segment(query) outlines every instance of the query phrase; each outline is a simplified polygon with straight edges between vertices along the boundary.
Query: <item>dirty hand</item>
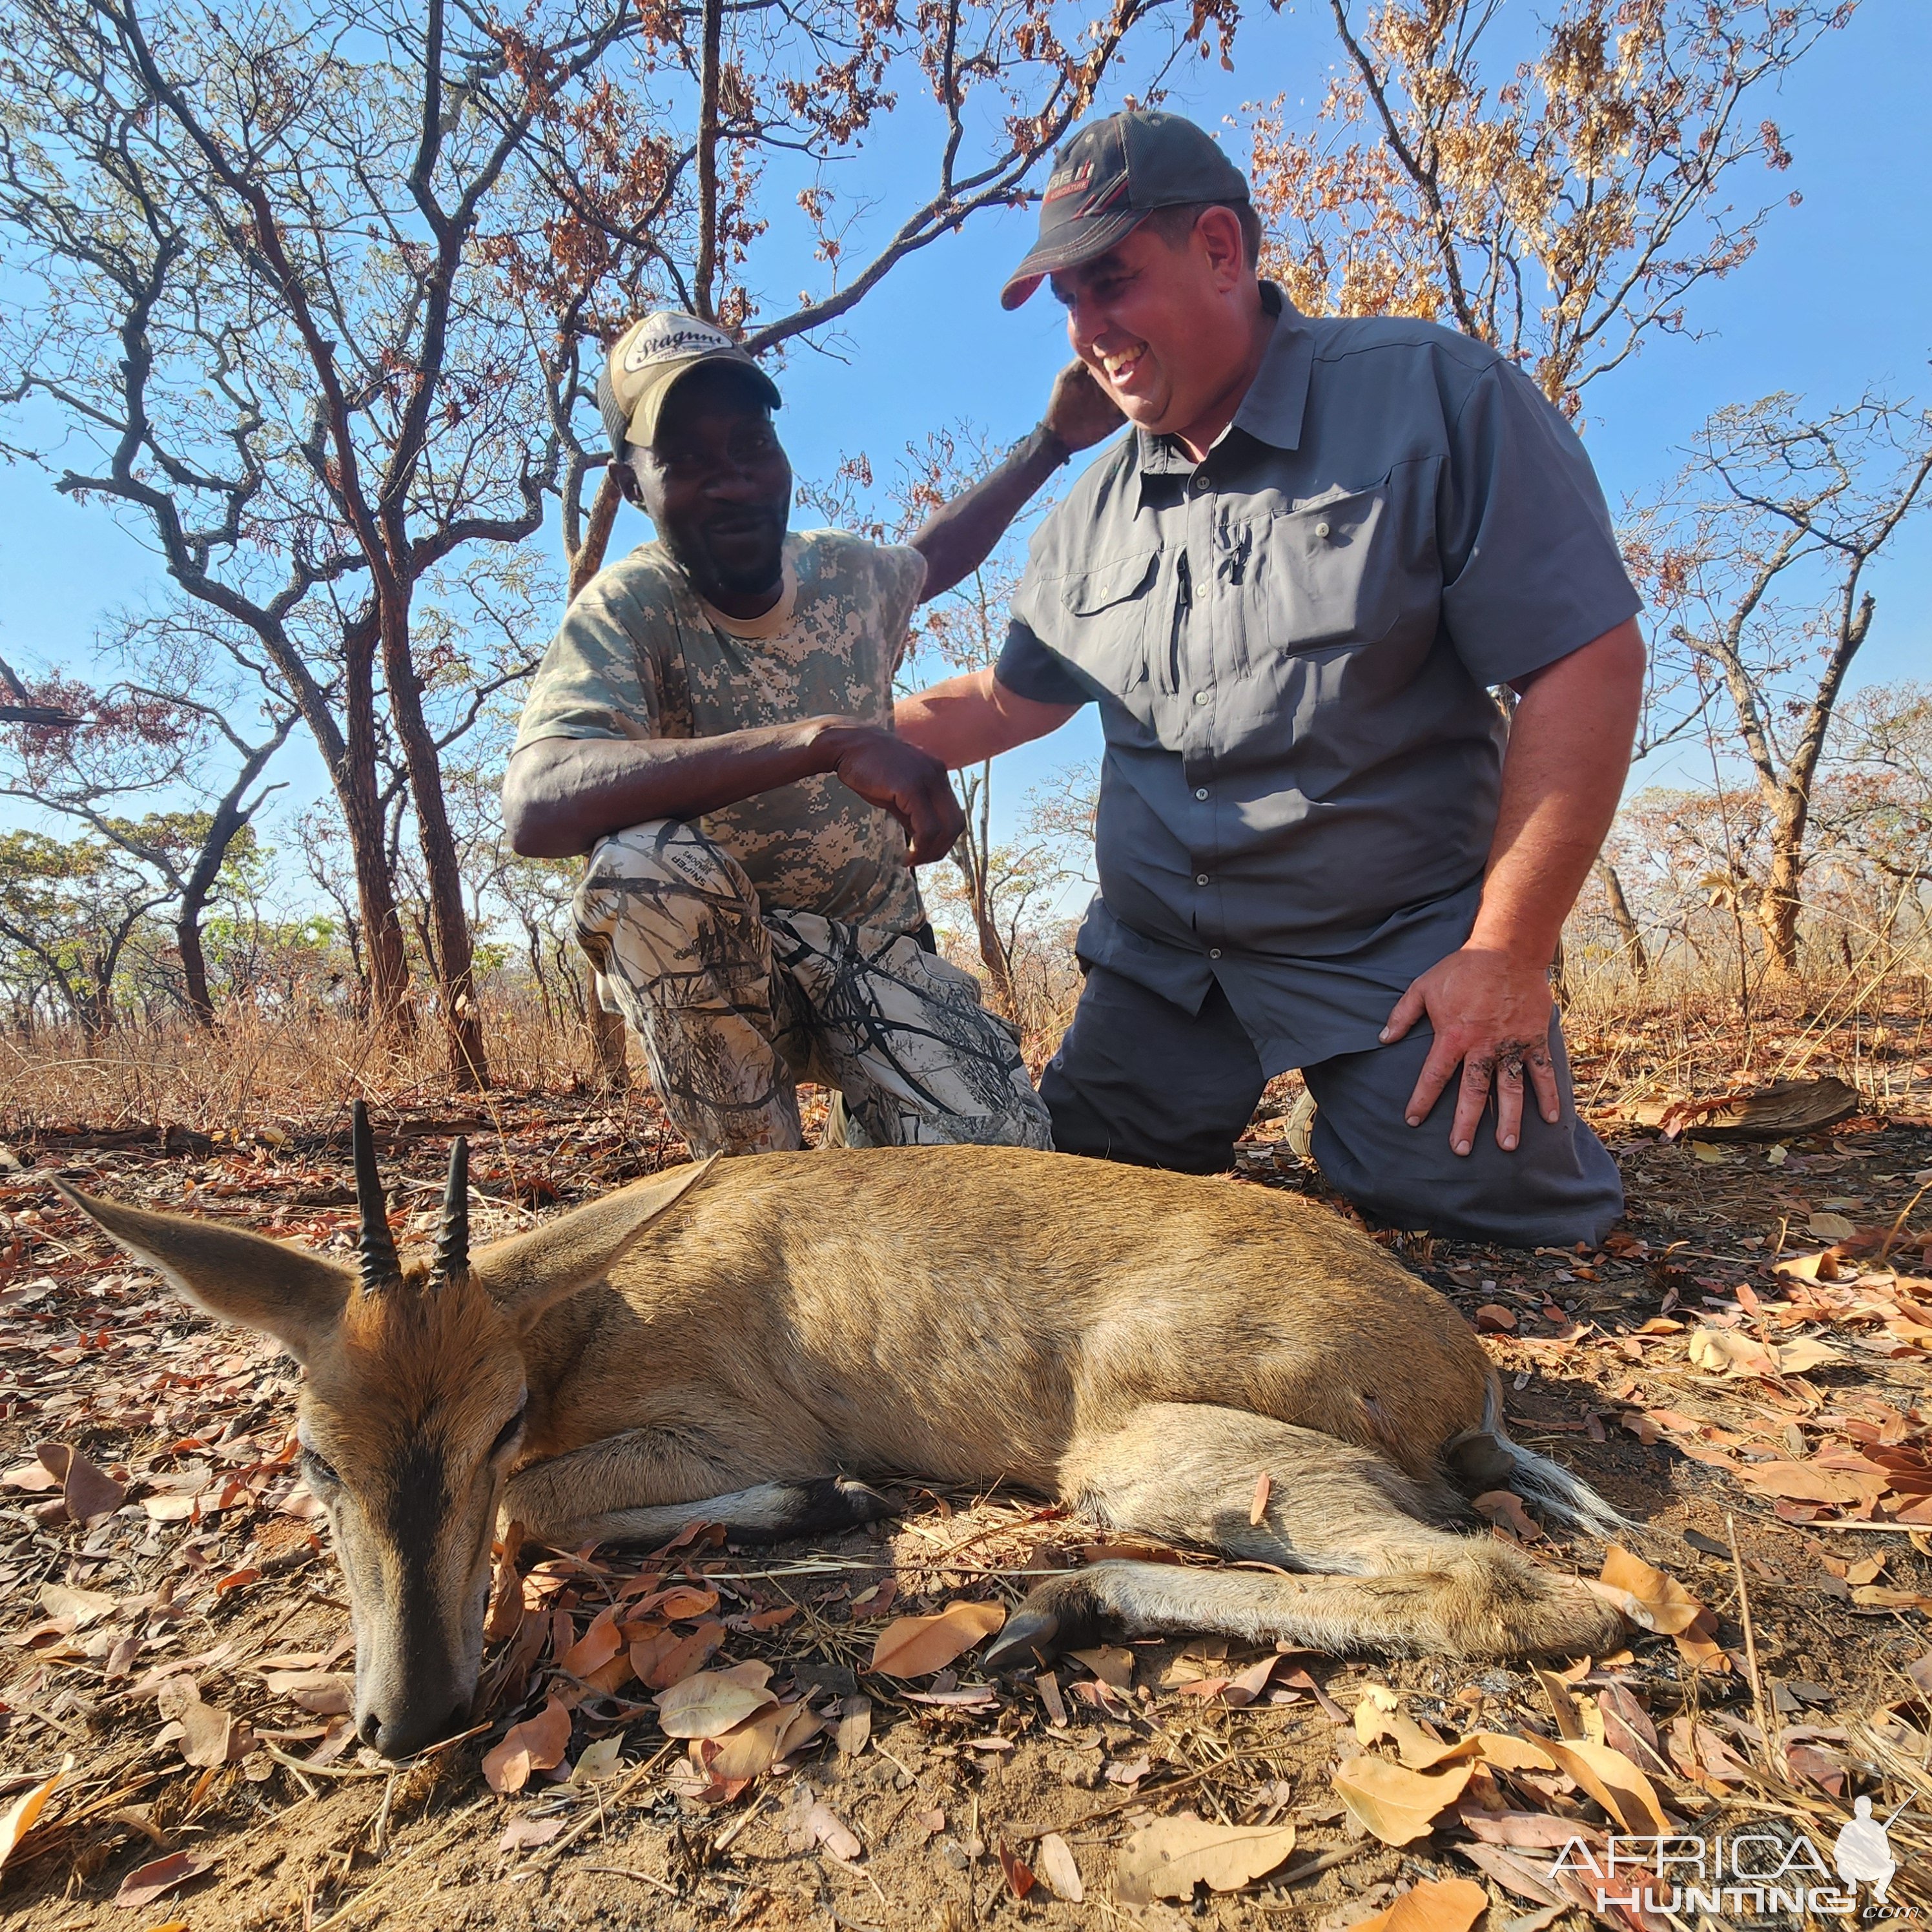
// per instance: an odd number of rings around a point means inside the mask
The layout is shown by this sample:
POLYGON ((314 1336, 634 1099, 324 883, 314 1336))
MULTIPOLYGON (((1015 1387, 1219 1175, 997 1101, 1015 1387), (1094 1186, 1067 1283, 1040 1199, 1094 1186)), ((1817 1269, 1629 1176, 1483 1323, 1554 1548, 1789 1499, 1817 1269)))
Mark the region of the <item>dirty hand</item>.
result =
POLYGON ((1401 1039, 1426 1013, 1435 1038, 1404 1113, 1409 1126, 1422 1124, 1460 1064, 1462 1069, 1450 1136, 1454 1153, 1467 1156, 1493 1085, 1496 1102, 1496 1144, 1512 1151, 1520 1142, 1526 1070, 1544 1120, 1554 1126, 1560 1118, 1559 1090, 1547 1042, 1552 1003, 1546 971, 1500 950, 1469 945, 1450 955, 1413 981, 1393 1010, 1380 1037, 1385 1043, 1401 1039))
POLYGON ((827 734, 834 759, 828 768, 858 796, 896 816, 907 833, 910 862, 916 866, 946 857, 964 828, 964 815, 952 791, 945 767, 938 760, 892 734, 874 727, 839 725, 827 734))
POLYGON ((1122 412, 1096 381, 1084 364, 1076 360, 1068 363, 1056 376, 1042 422, 1072 452, 1093 446, 1114 432, 1126 420, 1122 412))

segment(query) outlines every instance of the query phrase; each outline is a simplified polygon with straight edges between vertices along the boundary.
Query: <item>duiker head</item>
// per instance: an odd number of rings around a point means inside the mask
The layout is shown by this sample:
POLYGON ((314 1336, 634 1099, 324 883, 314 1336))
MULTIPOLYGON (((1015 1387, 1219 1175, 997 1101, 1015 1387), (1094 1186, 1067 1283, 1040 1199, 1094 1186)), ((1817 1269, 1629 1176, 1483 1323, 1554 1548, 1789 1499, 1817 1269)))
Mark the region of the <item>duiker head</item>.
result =
POLYGON ((133 1256, 156 1270, 199 1308, 277 1339, 304 1370, 297 1425, 304 1476, 326 1508, 350 1594, 356 1641, 356 1719, 362 1738, 388 1758, 406 1756, 464 1726, 477 1689, 496 1518, 504 1483, 522 1451, 526 1396, 523 1339, 548 1308, 603 1276, 633 1239, 706 1172, 702 1166, 637 1185, 524 1234, 469 1251, 466 1145, 456 1143, 434 1253, 403 1260, 393 1244, 365 1109, 356 1103, 353 1136, 361 1229, 359 1265, 353 1268, 237 1228, 124 1206, 56 1184, 133 1256))

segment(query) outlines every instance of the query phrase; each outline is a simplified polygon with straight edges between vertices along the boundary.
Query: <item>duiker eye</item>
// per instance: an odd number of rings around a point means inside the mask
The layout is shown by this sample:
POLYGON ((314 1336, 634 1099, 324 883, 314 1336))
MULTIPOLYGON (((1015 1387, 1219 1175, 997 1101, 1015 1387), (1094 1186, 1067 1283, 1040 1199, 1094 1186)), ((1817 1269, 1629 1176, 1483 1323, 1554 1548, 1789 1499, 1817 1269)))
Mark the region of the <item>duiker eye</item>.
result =
POLYGON ((338 1472, 328 1462, 307 1445, 301 1448, 299 1460, 304 1478, 312 1489, 340 1486, 340 1479, 338 1472))
POLYGON ((524 1427, 527 1404, 526 1396, 515 1412, 500 1431, 491 1446, 489 1456, 493 1460, 508 1450, 520 1436, 524 1427))

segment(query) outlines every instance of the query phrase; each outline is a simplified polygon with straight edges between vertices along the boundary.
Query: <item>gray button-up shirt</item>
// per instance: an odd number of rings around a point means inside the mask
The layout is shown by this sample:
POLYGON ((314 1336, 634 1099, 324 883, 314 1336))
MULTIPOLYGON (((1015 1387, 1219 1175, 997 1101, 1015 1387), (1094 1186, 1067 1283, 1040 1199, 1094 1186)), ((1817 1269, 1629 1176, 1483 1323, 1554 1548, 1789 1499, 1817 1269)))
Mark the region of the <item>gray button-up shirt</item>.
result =
POLYGON ((1578 438, 1526 376, 1482 344, 1418 321, 1306 318, 1264 284, 1275 322, 1269 350, 1232 424, 1198 466, 1172 440, 1134 431, 1088 468, 1036 533, 997 676, 1020 695, 1057 704, 1099 702, 1106 742, 1096 838, 1100 887, 1078 942, 1082 958, 1121 972, 1193 1011, 1218 980, 1271 1072, 1370 1046, 1408 980, 1460 944, 1472 920, 1498 806, 1504 727, 1488 686, 1524 678, 1607 632, 1641 608, 1620 559, 1602 494, 1578 438))

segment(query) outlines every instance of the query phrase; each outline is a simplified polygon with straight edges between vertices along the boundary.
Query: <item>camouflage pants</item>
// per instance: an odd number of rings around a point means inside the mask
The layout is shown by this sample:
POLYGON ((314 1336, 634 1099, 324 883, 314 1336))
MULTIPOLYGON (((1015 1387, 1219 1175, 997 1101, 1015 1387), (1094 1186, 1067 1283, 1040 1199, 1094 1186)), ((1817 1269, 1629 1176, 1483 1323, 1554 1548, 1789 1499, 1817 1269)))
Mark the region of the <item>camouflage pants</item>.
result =
POLYGON ((596 847, 575 901, 578 938, 644 1049, 655 1088, 694 1155, 796 1149, 802 1144, 796 1083, 813 1080, 842 1094, 850 1144, 970 1143, 1048 1148, 1048 1124, 1010 1029, 982 1008, 974 978, 905 937, 764 904, 737 861, 692 825, 659 820, 617 832, 596 847))

